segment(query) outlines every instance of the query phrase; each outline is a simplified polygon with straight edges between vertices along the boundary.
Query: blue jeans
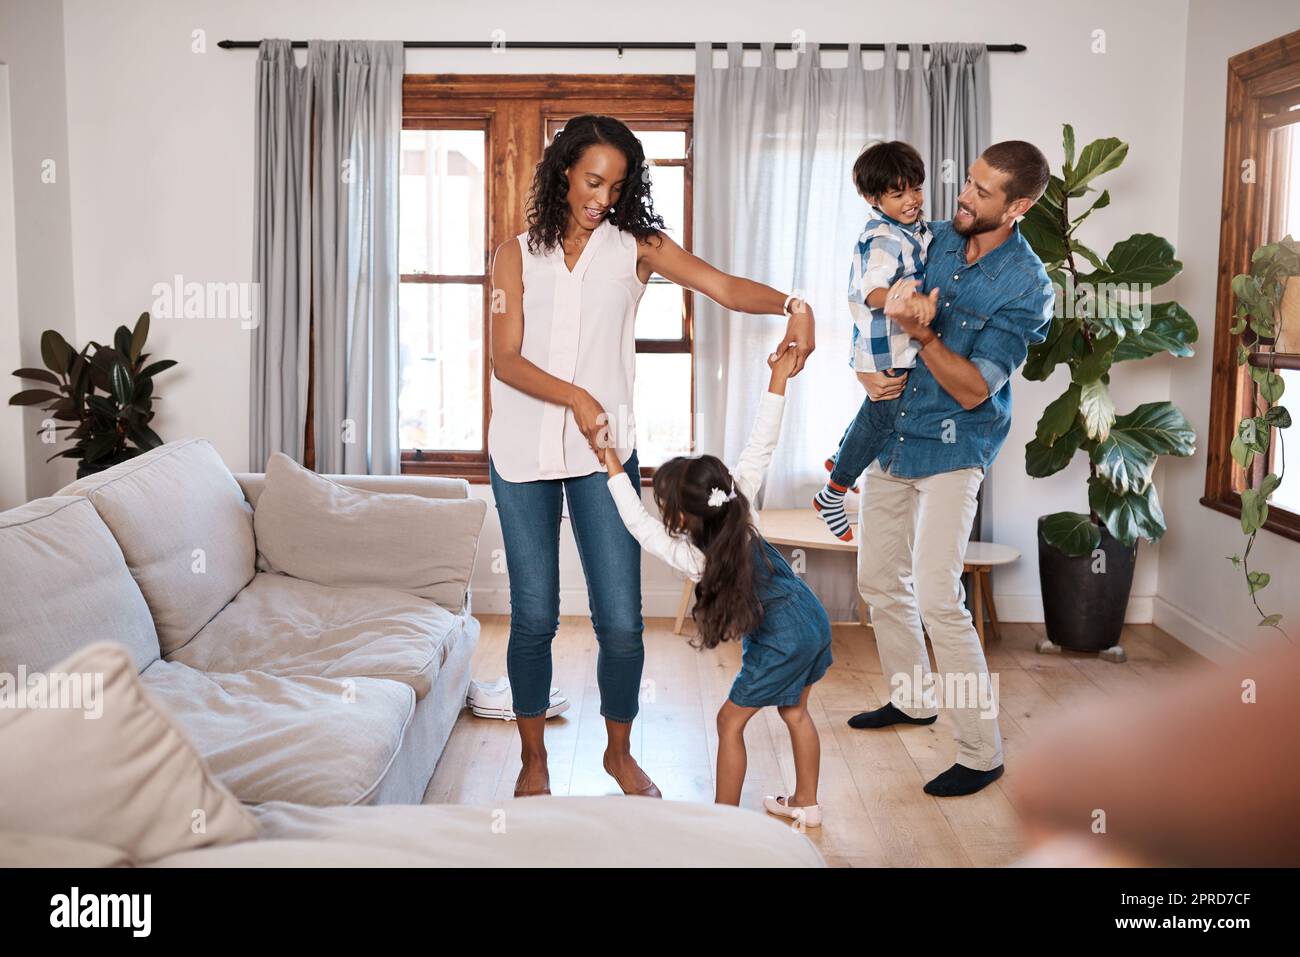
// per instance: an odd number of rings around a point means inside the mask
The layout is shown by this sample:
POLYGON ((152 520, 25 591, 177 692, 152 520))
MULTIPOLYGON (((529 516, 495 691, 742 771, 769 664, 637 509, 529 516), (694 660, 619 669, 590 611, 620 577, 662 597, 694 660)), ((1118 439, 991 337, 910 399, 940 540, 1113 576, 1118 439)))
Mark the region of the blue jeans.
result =
POLYGON ((834 459, 835 464, 830 476, 831 480, 845 488, 853 486, 861 474, 882 451, 886 440, 892 433, 894 420, 899 404, 899 398, 875 401, 866 396, 858 412, 845 431, 834 459))
MULTIPOLYGON (((513 482, 502 479, 489 459, 490 479, 503 532, 510 588, 511 612, 507 667, 517 718, 543 716, 549 704, 552 670, 551 644, 559 625, 559 548, 562 500, 566 499, 587 587, 593 627, 598 641, 597 678, 601 699, 601 714, 609 720, 628 723, 636 717, 644 659, 641 595, 641 548, 621 520, 607 485, 609 475, 603 470, 577 478, 513 482)), ((635 488, 640 487, 638 458, 634 450, 624 467, 635 488)))

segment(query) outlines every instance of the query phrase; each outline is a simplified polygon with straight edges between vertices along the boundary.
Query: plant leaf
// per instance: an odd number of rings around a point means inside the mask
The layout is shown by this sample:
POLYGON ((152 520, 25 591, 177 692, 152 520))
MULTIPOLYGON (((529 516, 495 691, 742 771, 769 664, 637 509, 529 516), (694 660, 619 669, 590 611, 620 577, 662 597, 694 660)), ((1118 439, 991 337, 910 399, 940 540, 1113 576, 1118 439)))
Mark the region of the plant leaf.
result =
POLYGON ((1099 476, 1088 479, 1089 505, 1100 517, 1112 535, 1124 545, 1132 546, 1140 536, 1154 543, 1162 537, 1166 529, 1165 519, 1159 501, 1154 484, 1149 484, 1144 492, 1118 492, 1103 478, 1099 476))
POLYGON ((1268 506, 1265 496, 1261 494, 1260 490, 1247 488, 1241 491, 1241 510, 1240 523, 1244 534, 1249 535, 1263 527, 1268 515, 1268 506))
POLYGON ((1049 446, 1044 444, 1036 437, 1026 444, 1026 473, 1032 477, 1045 477, 1056 473, 1065 468, 1073 458, 1084 436, 1082 426, 1076 422, 1073 427, 1049 446))
POLYGON ((1065 185, 1068 195, 1072 197, 1082 196, 1088 183, 1100 175, 1116 168, 1121 165, 1127 155, 1128 145, 1113 137, 1096 140, 1084 147, 1072 169, 1065 185))
POLYGON ((1036 439, 1045 446, 1051 446, 1075 424, 1079 412, 1081 391, 1080 386, 1076 383, 1072 383, 1065 392, 1046 407, 1037 425, 1036 439))
POLYGON ((1100 543, 1100 530, 1087 514, 1066 511, 1053 514, 1045 517, 1041 525, 1044 540, 1067 555, 1075 557, 1091 553, 1100 543))
POLYGON ((30 406, 52 401, 57 401, 63 398, 60 394, 44 389, 31 389, 29 390, 22 390, 10 397, 8 405, 17 406, 30 406))
POLYGON ((1173 246, 1165 238, 1149 233, 1139 233, 1117 243, 1106 257, 1108 268, 1079 278, 1094 284, 1111 283, 1130 286, 1148 283, 1156 287, 1170 280, 1182 270, 1182 263, 1175 258, 1173 246))
POLYGON ((138 360, 148 336, 150 324, 150 314, 146 311, 139 316, 132 332, 129 344, 129 355, 133 364, 138 360))
POLYGON ((41 349, 42 359, 50 370, 56 373, 63 373, 68 370, 74 351, 61 334, 54 330, 46 330, 41 336, 41 349))
POLYGON ((1167 352, 1178 357, 1187 357, 1195 354, 1190 344, 1198 341, 1199 329, 1195 321, 1178 302, 1167 302, 1151 305, 1150 318, 1146 327, 1139 332, 1129 332, 1116 348, 1114 358, 1115 362, 1144 358, 1160 352, 1167 352))
POLYGON ((1101 379, 1081 384, 1080 411, 1087 436, 1099 442, 1104 441, 1108 436, 1115 417, 1115 411, 1108 387, 1101 379))
POLYGON ((138 374, 137 379, 145 378, 154 376, 163 371, 176 365, 178 360, 171 360, 160 360, 147 366, 138 374))
POLYGON ((133 395, 134 389, 129 372, 123 363, 117 362, 112 366, 111 375, 112 392, 119 405, 124 406, 130 403, 133 395))
POLYGON ((43 369, 33 368, 21 368, 14 371, 13 375, 20 378, 45 382, 57 386, 62 386, 62 380, 52 372, 43 369))

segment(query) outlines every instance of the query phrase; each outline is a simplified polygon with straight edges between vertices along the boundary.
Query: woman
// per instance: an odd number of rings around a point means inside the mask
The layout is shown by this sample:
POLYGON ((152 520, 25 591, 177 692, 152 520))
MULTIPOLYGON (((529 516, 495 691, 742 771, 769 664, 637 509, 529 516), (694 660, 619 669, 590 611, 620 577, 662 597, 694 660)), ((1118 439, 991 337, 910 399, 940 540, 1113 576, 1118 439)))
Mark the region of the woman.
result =
POLYGON ((551 646, 559 621, 559 541, 562 500, 566 498, 587 586, 593 626, 598 643, 597 677, 608 738, 603 764, 624 793, 659 797, 659 790, 630 754, 630 732, 637 710, 644 656, 639 543, 625 529, 609 492, 599 450, 611 443, 631 480, 640 488, 632 412, 636 307, 653 272, 739 313, 790 315, 778 356, 788 347, 797 349, 796 374, 814 349, 813 314, 807 306, 771 287, 723 273, 687 252, 662 232, 663 219, 653 211, 642 145, 622 122, 606 116, 584 115, 571 119, 548 147, 536 169, 527 211, 529 230, 497 248, 493 263, 491 420, 488 441, 490 477, 503 532, 510 584, 511 617, 507 664, 521 744, 522 767, 515 785, 515 797, 550 793, 543 731, 552 677, 551 646))

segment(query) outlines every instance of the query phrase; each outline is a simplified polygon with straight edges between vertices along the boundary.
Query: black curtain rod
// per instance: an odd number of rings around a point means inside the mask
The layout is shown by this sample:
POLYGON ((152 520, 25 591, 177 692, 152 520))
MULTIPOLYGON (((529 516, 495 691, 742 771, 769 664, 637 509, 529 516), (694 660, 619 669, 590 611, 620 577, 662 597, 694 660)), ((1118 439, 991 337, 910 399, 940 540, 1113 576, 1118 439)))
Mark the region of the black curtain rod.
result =
MULTIPOLYGON (((501 48, 526 49, 587 50, 616 50, 621 54, 625 50, 695 50, 695 44, 690 42, 628 42, 624 43, 600 41, 512 41, 499 44, 501 48)), ((407 48, 432 49, 497 49, 497 41, 483 40, 443 41, 404 41, 403 46, 407 48)), ((986 50, 992 53, 1021 53, 1028 49, 1023 43, 1007 44, 988 44, 986 50)), ((235 40, 221 40, 217 45, 223 49, 257 49, 261 41, 235 40)), ((848 43, 819 43, 819 50, 848 50, 848 43)), ((861 50, 883 51, 886 46, 882 43, 861 43, 861 50)), ((775 43, 775 49, 789 50, 795 45, 789 42, 775 43)), ((746 42, 741 45, 747 50, 760 49, 760 43, 746 42)), ((724 50, 729 45, 724 42, 713 42, 713 50, 724 50)), ((292 48, 307 48, 307 41, 292 41, 292 48)), ((906 50, 908 44, 896 44, 900 50, 906 50)), ((922 45, 924 51, 930 51, 929 43, 922 45)))

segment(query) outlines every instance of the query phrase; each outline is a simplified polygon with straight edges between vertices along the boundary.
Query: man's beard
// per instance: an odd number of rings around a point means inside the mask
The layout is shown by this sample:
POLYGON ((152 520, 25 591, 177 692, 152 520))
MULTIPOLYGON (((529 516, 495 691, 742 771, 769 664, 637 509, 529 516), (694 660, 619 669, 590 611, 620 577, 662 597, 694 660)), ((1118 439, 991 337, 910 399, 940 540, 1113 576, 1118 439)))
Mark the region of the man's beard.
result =
POLYGON ((991 231, 999 227, 1000 221, 991 218, 981 219, 973 216, 969 223, 962 225, 954 218, 952 222, 954 231, 963 236, 967 237, 991 231))

